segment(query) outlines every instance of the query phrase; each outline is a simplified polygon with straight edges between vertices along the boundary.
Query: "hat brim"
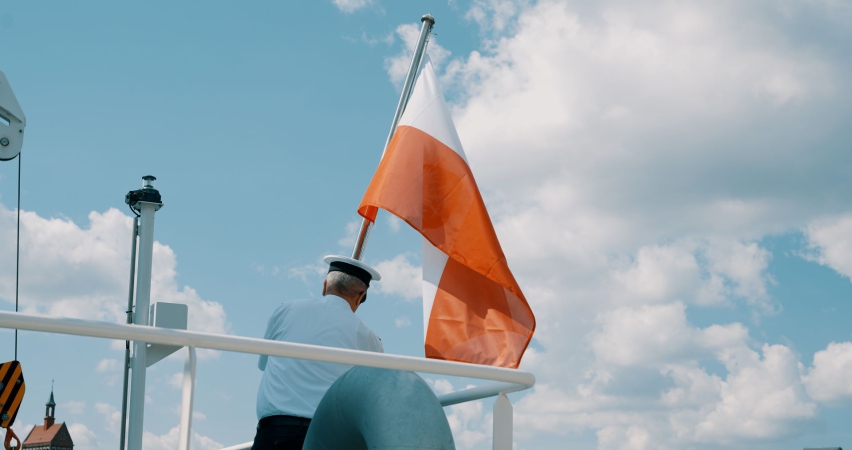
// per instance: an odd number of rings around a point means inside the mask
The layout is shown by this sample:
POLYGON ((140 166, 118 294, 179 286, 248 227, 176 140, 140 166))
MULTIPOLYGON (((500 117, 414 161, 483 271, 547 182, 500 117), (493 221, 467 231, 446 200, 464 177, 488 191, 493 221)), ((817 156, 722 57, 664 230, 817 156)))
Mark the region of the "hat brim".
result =
POLYGON ((349 257, 338 255, 329 255, 324 257, 324 263, 330 264, 333 262, 341 262, 346 263, 364 270, 368 272, 375 281, 381 280, 381 275, 373 268, 366 264, 361 261, 349 257))

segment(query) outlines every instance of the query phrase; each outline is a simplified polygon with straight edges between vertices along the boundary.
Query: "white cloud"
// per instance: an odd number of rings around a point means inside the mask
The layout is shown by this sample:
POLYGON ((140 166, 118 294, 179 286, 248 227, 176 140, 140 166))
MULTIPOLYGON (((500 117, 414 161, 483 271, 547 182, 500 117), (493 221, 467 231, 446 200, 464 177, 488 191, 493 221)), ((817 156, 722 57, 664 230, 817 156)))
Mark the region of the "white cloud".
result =
POLYGON ((598 361, 617 366, 647 365, 658 366, 667 362, 676 362, 681 359, 693 359, 712 356, 714 351, 735 346, 744 346, 748 336, 747 330, 739 323, 725 326, 714 325, 702 330, 691 326, 686 319, 685 306, 681 303, 660 305, 647 305, 637 308, 622 308, 606 312, 603 316, 601 328, 590 336, 590 344, 598 361))
POLYGON ((259 275, 266 276, 278 277, 281 273, 281 269, 277 265, 273 265, 271 268, 267 268, 265 265, 254 262, 249 265, 252 270, 256 271, 259 275))
POLYGON ((327 273, 328 267, 318 264, 309 264, 304 266, 292 268, 288 270, 288 276, 291 278, 300 278, 306 286, 312 286, 315 279, 322 279, 321 277, 327 273))
POLYGON ((182 372, 177 372, 167 377, 167 384, 171 387, 178 389, 183 389, 184 373, 182 372))
MULTIPOLYGON (((126 295, 130 253, 129 245, 132 219, 116 209, 110 209, 103 213, 93 212, 89 214, 89 228, 83 228, 69 220, 57 218, 43 218, 33 212, 23 211, 21 215, 21 284, 22 312, 125 323, 126 295)), ((188 304, 189 310, 189 329, 215 333, 226 333, 229 329, 225 311, 220 303, 202 299, 194 289, 188 286, 179 287, 176 281, 177 256, 170 247, 155 241, 154 245, 151 302, 160 301, 188 304)), ((0 205, 0 254, 14 254, 15 213, 0 205)), ((14 300, 14 259, 4 258, 0 263, 0 298, 10 302, 14 300)))
MULTIPOLYGON (((420 34, 421 24, 417 24, 401 24, 396 29, 396 34, 404 46, 401 52, 396 55, 385 60, 385 67, 392 82, 400 87, 407 76, 412 56, 416 47, 420 34)), ((435 66, 440 66, 452 53, 437 43, 437 39, 434 35, 430 37, 427 49, 427 53, 435 66)))
POLYGON ((799 434, 817 414, 817 405, 808 396, 801 382, 798 359, 789 348, 781 345, 763 345, 762 358, 755 352, 749 352, 745 355, 724 354, 722 358, 730 374, 722 384, 721 399, 713 410, 695 426, 695 436, 698 441, 725 444, 729 444, 751 440, 778 439, 799 434))
POLYGON ((411 325, 411 320, 406 316, 400 316, 402 317, 397 317, 395 320, 395 324, 397 328, 403 328, 407 327, 411 325))
POLYGON ((829 219, 817 219, 806 226, 805 233, 812 253, 809 258, 831 268, 846 277, 852 279, 852 215, 845 215, 840 217, 829 219))
POLYGON ((341 11, 345 13, 352 13, 358 10, 365 8, 374 4, 374 0, 332 0, 335 6, 341 11))
POLYGON ((350 248, 354 246, 356 241, 357 235, 362 221, 358 218, 347 223, 345 230, 345 236, 338 240, 338 244, 342 247, 350 248))
POLYGON ((644 428, 637 426, 622 427, 612 426, 607 426, 597 431, 598 445, 598 449, 641 450, 650 448, 650 439, 649 432, 644 428))
POLYGON ((104 428, 115 436, 118 436, 120 432, 121 420, 121 412, 115 407, 109 404, 102 402, 95 403, 95 410, 104 417, 104 428))
POLYGON ((784 313, 770 293, 775 281, 769 273, 773 252, 761 243, 764 238, 809 227, 806 232, 818 261, 852 277, 852 251, 837 252, 851 231, 821 217, 842 217, 852 211, 852 180, 844 175, 851 162, 843 120, 827 124, 825 117, 850 117, 849 65, 836 59, 834 38, 825 38, 840 27, 822 3, 778 4, 635 2, 617 0, 589 3, 549 0, 534 3, 476 0, 467 17, 482 24, 485 36, 481 50, 445 62, 444 80, 461 139, 510 264, 537 316, 536 349, 527 352, 521 368, 534 371, 540 384, 515 406, 519 449, 537 434, 597 433, 600 448, 713 448, 738 442, 764 442, 805 433, 819 413, 802 382, 798 358, 787 345, 763 345, 744 323, 691 323, 709 308, 721 313, 741 308, 752 312, 754 327, 762 315, 784 313), (830 30, 803 40, 790 27, 804 13, 830 30))
POLYGON ((611 270, 612 294, 613 304, 640 302, 654 303, 680 301, 701 306, 729 305, 735 300, 742 300, 757 313, 774 313, 778 311, 778 307, 768 294, 768 286, 775 282, 767 272, 772 256, 770 252, 753 242, 748 243, 725 239, 683 239, 664 245, 650 245, 639 248, 635 257, 623 258, 612 265, 616 267, 611 270))
POLYGON ((422 298, 422 267, 412 265, 407 254, 401 254, 390 260, 382 261, 372 266, 381 274, 382 279, 375 283, 379 291, 386 295, 395 296, 399 296, 406 300, 414 300, 422 298))
POLYGON ((85 410, 86 403, 83 401, 70 401, 59 404, 59 407, 64 411, 71 414, 82 414, 85 410))
POLYGON ((122 362, 117 359, 105 358, 100 360, 96 368, 96 372, 102 373, 107 372, 117 371, 121 368, 122 362))
MULTIPOLYGON (((179 427, 174 427, 167 433, 163 435, 157 435, 145 430, 143 437, 143 450, 171 450, 178 448, 179 432, 179 427)), ((225 446, 206 436, 193 432, 192 442, 190 447, 194 449, 203 450, 218 450, 225 446)))
POLYGON ((491 440, 492 414, 484 412, 483 401, 473 401, 448 407, 447 419, 453 434, 454 440, 459 449, 470 449, 475 448, 480 444, 486 443, 491 440))
POLYGON ((390 229, 394 232, 398 232, 404 223, 401 219, 392 214, 385 214, 386 220, 390 229))
POLYGON ((519 12, 526 8, 529 4, 529 0, 474 0, 470 8, 465 15, 466 19, 476 22, 482 30, 490 32, 497 32, 504 31, 512 22, 519 12))
MULTIPOLYGON (((466 449, 481 448, 481 444, 491 442, 492 414, 484 412, 483 401, 473 401, 444 408, 456 444, 459 449, 466 449)), ((426 377, 427 383, 437 395, 447 394, 457 390, 448 379, 440 379, 434 380, 426 377)), ((464 389, 472 388, 474 385, 466 385, 464 389)))
POLYGON ((852 360, 852 342, 835 343, 831 342, 826 349, 815 353, 813 364, 808 373, 803 379, 808 392, 812 398, 821 402, 832 403, 852 399, 852 360))
POLYGON ((83 424, 78 422, 76 422, 68 425, 68 430, 74 442, 74 447, 79 450, 83 450, 96 449, 100 447, 96 434, 83 424))

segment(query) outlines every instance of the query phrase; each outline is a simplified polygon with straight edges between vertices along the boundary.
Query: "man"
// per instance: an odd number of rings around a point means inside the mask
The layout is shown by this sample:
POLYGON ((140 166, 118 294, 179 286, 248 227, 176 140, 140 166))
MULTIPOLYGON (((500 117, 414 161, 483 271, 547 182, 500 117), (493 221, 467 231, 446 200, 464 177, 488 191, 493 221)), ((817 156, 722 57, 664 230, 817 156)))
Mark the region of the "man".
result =
MULTIPOLYGON (((378 352, 383 352, 381 341, 354 313, 365 300, 371 279, 380 280, 379 273, 360 261, 340 256, 328 256, 323 260, 331 266, 323 285, 323 297, 319 299, 289 301, 283 304, 271 315, 264 338, 290 342, 378 352)), ((258 367, 264 372, 259 386, 257 402, 258 427, 252 450, 301 449, 312 417, 321 399, 333 382, 352 367, 347 365, 287 358, 260 356, 258 367)))

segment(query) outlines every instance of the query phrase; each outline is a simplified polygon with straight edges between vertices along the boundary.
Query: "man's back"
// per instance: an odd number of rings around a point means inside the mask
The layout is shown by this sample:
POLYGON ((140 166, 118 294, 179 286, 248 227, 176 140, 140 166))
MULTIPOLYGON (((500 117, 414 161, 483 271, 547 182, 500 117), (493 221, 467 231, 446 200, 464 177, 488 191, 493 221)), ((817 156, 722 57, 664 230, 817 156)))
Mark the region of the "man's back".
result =
MULTIPOLYGON (((287 301, 271 315, 264 338, 291 342, 379 352, 384 352, 380 341, 361 321, 353 312, 347 301, 332 294, 318 299, 287 301)), ((275 415, 286 415, 311 418, 322 397, 333 382, 351 367, 346 365, 286 358, 261 356, 258 365, 264 372, 258 392, 257 405, 258 419, 275 415)))

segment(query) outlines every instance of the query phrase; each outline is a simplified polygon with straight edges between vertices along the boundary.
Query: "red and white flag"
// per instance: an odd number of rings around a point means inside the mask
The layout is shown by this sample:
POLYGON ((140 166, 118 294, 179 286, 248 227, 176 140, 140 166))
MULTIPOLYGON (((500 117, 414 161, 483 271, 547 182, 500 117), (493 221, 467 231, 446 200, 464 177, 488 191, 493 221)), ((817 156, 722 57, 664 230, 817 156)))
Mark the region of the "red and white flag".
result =
POLYGON ((423 235, 423 271, 425 354, 430 358, 517 368, 535 330, 535 318, 508 265, 465 155, 431 62, 425 57, 404 114, 359 207, 358 214, 374 222, 379 208, 384 209, 405 221, 423 235))

